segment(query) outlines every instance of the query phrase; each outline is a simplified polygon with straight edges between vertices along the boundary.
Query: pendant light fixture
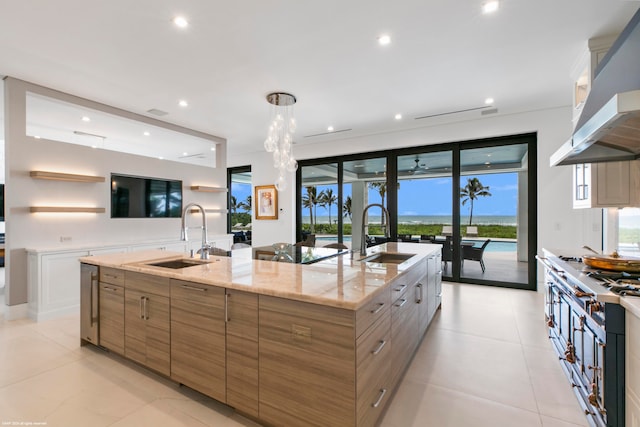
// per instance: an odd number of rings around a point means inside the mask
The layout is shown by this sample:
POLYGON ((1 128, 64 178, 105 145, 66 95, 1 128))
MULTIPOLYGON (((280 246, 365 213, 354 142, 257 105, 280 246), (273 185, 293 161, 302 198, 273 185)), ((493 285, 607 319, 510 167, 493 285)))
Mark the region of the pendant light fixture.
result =
POLYGON ((276 189, 281 191, 287 188, 286 176, 288 172, 294 172, 298 169, 298 164, 292 153, 293 135, 296 130, 296 121, 293 112, 293 106, 296 102, 295 96, 291 94, 282 92, 275 92, 267 95, 266 99, 272 105, 271 120, 267 137, 264 143, 265 150, 273 155, 273 163, 275 168, 279 170, 279 175, 275 183, 276 189))

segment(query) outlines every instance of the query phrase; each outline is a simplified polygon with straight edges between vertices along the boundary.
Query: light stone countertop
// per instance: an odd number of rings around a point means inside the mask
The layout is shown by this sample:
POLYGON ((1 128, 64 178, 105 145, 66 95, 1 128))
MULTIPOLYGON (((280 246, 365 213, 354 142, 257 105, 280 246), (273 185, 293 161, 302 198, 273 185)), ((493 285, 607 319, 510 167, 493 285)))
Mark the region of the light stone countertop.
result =
POLYGON ((620 305, 636 317, 640 318, 640 297, 625 296, 627 297, 620 297, 620 305))
POLYGON ((145 263, 187 258, 182 253, 157 250, 100 255, 80 258, 81 262, 102 266, 116 268, 198 283, 206 284, 341 308, 356 310, 369 301, 388 284, 420 261, 441 250, 441 245, 414 243, 388 243, 368 248, 367 256, 378 252, 411 253, 416 255, 401 264, 383 264, 358 261, 361 257, 357 251, 337 256, 312 264, 295 264, 251 259, 250 248, 229 257, 211 256, 208 262, 190 267, 179 269, 172 269, 147 265, 145 263))

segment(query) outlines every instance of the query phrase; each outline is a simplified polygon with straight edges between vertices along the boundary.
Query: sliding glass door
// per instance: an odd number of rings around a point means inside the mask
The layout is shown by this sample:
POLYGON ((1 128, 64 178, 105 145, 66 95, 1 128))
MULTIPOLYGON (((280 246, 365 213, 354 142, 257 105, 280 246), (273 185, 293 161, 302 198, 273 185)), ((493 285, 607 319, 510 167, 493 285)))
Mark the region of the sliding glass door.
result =
POLYGON ((529 148, 527 143, 487 146, 460 150, 460 176, 459 180, 460 196, 460 226, 458 231, 460 250, 460 277, 462 281, 495 282, 505 282, 525 286, 528 281, 528 194, 529 148))
POLYGON ((442 245, 443 275, 449 281, 496 285, 535 289, 536 211, 536 134, 514 136, 393 150, 334 158, 302 161, 298 174, 298 234, 314 232, 318 246, 336 241, 354 249, 359 249, 363 240, 367 246, 388 240, 412 242, 418 244, 430 242, 442 245), (389 219, 378 205, 388 208, 389 219), (335 204, 326 201, 337 193, 335 204))

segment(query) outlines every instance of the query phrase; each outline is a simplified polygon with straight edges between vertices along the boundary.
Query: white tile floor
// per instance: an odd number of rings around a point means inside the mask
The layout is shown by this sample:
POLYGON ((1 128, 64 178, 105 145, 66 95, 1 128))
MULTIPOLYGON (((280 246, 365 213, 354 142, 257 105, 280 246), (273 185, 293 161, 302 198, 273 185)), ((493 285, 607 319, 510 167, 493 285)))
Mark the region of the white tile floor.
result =
MULTIPOLYGON (((444 284, 443 308, 432 324, 381 423, 381 427, 458 427, 509 426, 566 427, 587 425, 548 341, 542 316, 542 297, 539 293, 459 284, 444 284)), ((4 321, 0 316, 0 426, 43 422, 49 427, 122 426, 256 426, 229 408, 186 388, 182 388, 117 357, 113 357, 92 347, 79 347, 77 315, 38 323, 26 320, 4 321)))

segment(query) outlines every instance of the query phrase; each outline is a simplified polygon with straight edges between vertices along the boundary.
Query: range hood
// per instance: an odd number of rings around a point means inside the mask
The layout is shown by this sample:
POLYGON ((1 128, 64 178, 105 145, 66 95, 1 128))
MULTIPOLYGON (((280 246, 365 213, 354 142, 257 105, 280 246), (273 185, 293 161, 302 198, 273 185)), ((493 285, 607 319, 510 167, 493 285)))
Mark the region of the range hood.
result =
POLYGON ((599 65, 592 83, 592 88, 587 98, 573 136, 560 147, 550 158, 551 166, 631 160, 640 158, 640 11, 639 9, 599 65))

